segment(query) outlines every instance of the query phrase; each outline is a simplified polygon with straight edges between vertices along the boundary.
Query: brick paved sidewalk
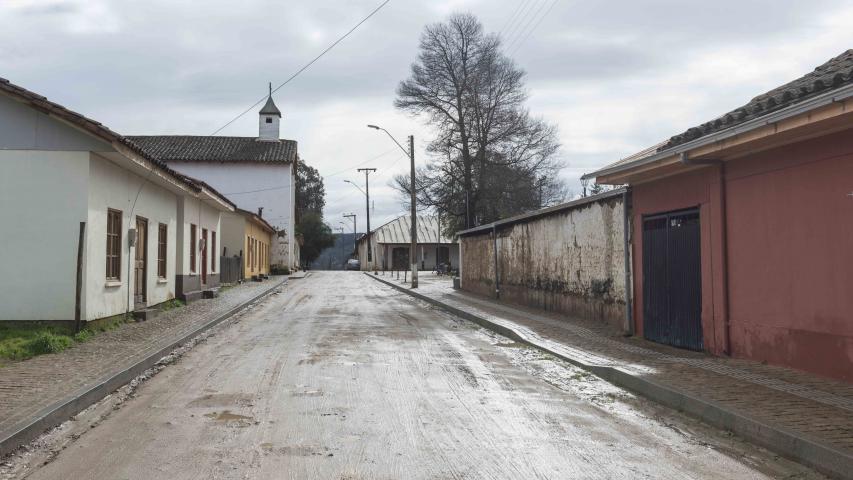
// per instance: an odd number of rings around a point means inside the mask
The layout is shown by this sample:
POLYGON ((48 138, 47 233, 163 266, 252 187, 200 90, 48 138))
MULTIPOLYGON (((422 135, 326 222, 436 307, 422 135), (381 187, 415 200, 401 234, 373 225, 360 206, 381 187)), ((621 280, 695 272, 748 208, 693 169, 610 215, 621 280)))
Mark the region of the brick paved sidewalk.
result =
MULTIPOLYGON (((702 400, 716 403, 730 411, 839 451, 842 455, 853 456, 853 385, 832 381, 802 372, 745 360, 713 357, 701 353, 675 349, 634 337, 627 338, 608 326, 499 302, 479 295, 453 290, 450 278, 420 274, 418 294, 519 332, 536 343, 572 358, 579 358, 588 364, 612 367, 702 400)), ((402 276, 399 281, 394 278, 394 283, 402 284, 402 276)), ((391 280, 387 274, 379 279, 391 280)))
POLYGON ((21 424, 36 418, 43 410, 76 394, 85 388, 96 385, 107 376, 124 370, 149 357, 202 327, 208 323, 281 283, 284 278, 274 277, 267 281, 259 283, 251 282, 227 289, 217 298, 197 301, 184 307, 164 312, 154 319, 143 322, 125 324, 116 329, 98 334, 88 341, 56 354, 41 355, 25 361, 13 363, 0 368, 0 433, 3 439, 7 438, 6 434, 17 430, 21 424))

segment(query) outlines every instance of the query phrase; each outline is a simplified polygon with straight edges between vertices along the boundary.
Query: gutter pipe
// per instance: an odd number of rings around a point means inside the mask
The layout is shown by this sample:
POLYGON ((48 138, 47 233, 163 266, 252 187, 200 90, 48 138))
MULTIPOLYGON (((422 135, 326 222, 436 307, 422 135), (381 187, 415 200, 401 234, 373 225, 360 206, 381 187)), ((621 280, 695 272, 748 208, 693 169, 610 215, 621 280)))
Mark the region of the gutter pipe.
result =
POLYGON ((495 287, 495 298, 500 299, 499 277, 498 264, 497 239, 496 226, 494 223, 492 226, 493 243, 494 261, 495 287))
POLYGON ((625 274, 624 278, 625 286, 625 300, 626 310, 625 314, 626 326, 626 330, 629 335, 635 335, 635 328, 633 316, 632 285, 632 246, 631 235, 630 204, 631 200, 630 187, 622 193, 623 207, 623 234, 624 266, 625 274))

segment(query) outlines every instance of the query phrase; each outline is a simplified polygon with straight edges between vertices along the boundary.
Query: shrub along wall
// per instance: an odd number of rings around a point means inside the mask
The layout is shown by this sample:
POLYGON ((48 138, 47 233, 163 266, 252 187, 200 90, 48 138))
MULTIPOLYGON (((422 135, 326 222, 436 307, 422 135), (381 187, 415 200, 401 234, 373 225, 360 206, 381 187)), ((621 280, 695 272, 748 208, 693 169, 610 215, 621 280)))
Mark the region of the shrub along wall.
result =
POLYGON ((497 247, 498 288, 501 300, 604 322, 626 330, 625 311, 626 300, 623 213, 623 196, 620 190, 582 199, 545 210, 540 213, 507 219, 496 223, 496 242, 490 226, 463 232, 460 237, 462 265, 460 282, 463 290, 495 297, 495 243, 497 247))

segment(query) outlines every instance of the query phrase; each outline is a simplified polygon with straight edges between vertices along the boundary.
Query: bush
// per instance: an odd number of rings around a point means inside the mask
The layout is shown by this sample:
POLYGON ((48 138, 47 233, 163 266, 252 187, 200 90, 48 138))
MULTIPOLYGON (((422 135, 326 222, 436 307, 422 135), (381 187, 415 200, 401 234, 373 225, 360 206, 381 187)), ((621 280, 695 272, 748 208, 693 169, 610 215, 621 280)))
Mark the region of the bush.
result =
POLYGON ((274 275, 290 275, 291 273, 290 269, 287 267, 276 266, 272 266, 271 269, 271 274, 274 275))
POLYGON ((40 332, 32 339, 25 344, 27 350, 33 355, 37 355, 51 353, 57 353, 71 346, 73 342, 71 337, 63 335, 58 335, 54 333, 46 331, 40 332))

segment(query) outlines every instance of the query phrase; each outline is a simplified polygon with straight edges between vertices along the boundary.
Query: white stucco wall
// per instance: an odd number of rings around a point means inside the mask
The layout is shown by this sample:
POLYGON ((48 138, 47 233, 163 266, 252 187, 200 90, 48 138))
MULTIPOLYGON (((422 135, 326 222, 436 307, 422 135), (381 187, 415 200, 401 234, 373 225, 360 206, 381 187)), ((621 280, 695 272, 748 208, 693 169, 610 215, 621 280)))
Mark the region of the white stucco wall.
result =
POLYGON ((252 163, 215 163, 193 162, 171 162, 169 166, 176 170, 204 181, 234 202, 239 208, 256 213, 259 207, 263 207, 263 218, 277 229, 286 231, 288 242, 281 252, 286 258, 272 258, 273 262, 291 266, 297 261, 292 245, 295 223, 295 191, 291 165, 252 163))
MULTIPOLYGON (((179 208, 178 217, 181 225, 178 234, 178 243, 181 247, 177 262, 178 268, 177 275, 200 275, 202 256, 198 240, 195 245, 191 245, 191 225, 195 224, 197 228, 197 239, 204 239, 208 246, 208 254, 212 255, 215 266, 214 270, 208 269, 209 274, 220 272, 220 256, 222 249, 222 238, 220 224, 220 211, 196 198, 183 197, 178 200, 179 208), (190 269, 190 248, 196 248, 196 256, 197 260, 195 272, 190 269), (213 253, 211 242, 211 232, 217 232, 217 251, 213 253), (203 229, 207 229, 207 238, 203 236, 203 229)), ((208 258, 208 267, 212 258, 208 258)))
MULTIPOLYGON (((136 227, 136 217, 144 217, 148 222, 147 305, 156 305, 174 297, 175 286, 177 235, 177 214, 178 196, 115 164, 96 154, 91 154, 89 166, 90 181, 88 197, 87 253, 86 257, 84 318, 91 320, 111 316, 125 312, 128 306, 128 292, 134 292, 133 263, 136 247, 129 247, 128 229, 136 227), (106 238, 107 212, 109 208, 121 210, 123 219, 122 240, 121 277, 120 282, 106 282, 106 238), (167 273, 165 281, 157 278, 157 251, 158 227, 160 223, 167 224, 167 273), (128 274, 128 264, 132 270, 128 274)), ((134 307, 131 296, 130 309, 134 307)))
POLYGON ((70 320, 74 318, 77 249, 79 222, 87 220, 87 200, 89 152, 27 150, 23 151, 0 150, 0 250, 0 320, 70 320))

